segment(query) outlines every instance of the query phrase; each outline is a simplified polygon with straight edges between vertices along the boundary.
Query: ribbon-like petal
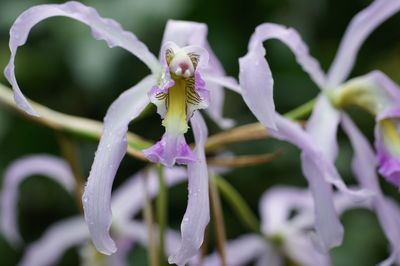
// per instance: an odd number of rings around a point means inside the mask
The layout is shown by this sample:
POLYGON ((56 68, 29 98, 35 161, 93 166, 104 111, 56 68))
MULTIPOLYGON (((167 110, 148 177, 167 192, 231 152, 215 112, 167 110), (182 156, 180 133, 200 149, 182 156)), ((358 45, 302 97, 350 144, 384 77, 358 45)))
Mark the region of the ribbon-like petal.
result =
POLYGON ((116 247, 114 242, 109 235, 109 230, 112 218, 110 201, 112 185, 114 179, 119 165, 126 152, 127 146, 126 136, 128 129, 128 124, 142 112, 149 102, 147 94, 149 90, 156 82, 153 76, 148 76, 135 86, 127 90, 119 96, 110 107, 105 117, 103 133, 96 154, 88 180, 83 197, 83 204, 85 217, 94 243, 97 249, 108 256, 116 251, 116 247))
POLYGON ((400 1, 386 0, 374 0, 368 7, 361 11, 352 19, 340 44, 339 49, 329 70, 327 80, 327 87, 334 88, 341 84, 349 75, 354 64, 359 50, 361 46, 368 36, 381 24, 400 10, 400 1))
POLYGON ((111 19, 102 18, 94 8, 88 7, 78 2, 72 1, 64 4, 58 4, 38 5, 27 10, 18 17, 10 31, 10 42, 11 58, 5 70, 5 75, 14 90, 14 97, 17 104, 21 109, 32 115, 38 116, 39 115, 25 98, 20 89, 16 80, 14 67, 14 61, 18 47, 26 43, 31 28, 41 21, 48 18, 58 16, 65 16, 79 21, 89 26, 95 39, 106 41, 109 47, 114 47, 119 46, 129 51, 140 59, 150 68, 153 73, 158 73, 160 70, 160 65, 157 59, 142 42, 138 40, 136 36, 129 32, 123 30, 120 24, 111 19))
POLYGON ((180 266, 185 265, 190 259, 192 257, 196 255, 204 239, 204 232, 210 218, 208 187, 208 171, 206 161, 204 148, 208 133, 207 128, 203 119, 197 111, 191 119, 191 122, 194 134, 196 146, 194 152, 197 157, 197 161, 192 163, 188 164, 188 189, 189 193, 188 200, 188 204, 181 226, 181 230, 182 240, 180 246, 169 258, 169 263, 174 263, 180 266))
POLYGON ((372 204, 384 232, 390 243, 395 255, 391 256, 388 261, 383 262, 390 266, 395 261, 396 257, 400 257, 400 230, 398 226, 398 210, 394 210, 385 198, 378 183, 378 178, 376 174, 376 163, 373 150, 368 141, 354 124, 348 116, 344 115, 342 122, 343 128, 346 132, 354 149, 353 165, 353 171, 359 183, 363 186, 373 191, 375 195, 372 199, 372 204))
POLYGON ((1 202, 0 215, 0 224, 1 232, 10 243, 14 245, 20 244, 22 240, 18 230, 17 212, 18 192, 19 185, 27 178, 33 175, 43 175, 57 182, 72 194, 75 186, 75 181, 71 170, 66 162, 58 157, 46 155, 36 155, 24 157, 12 163, 7 169, 4 176, 0 204, 1 202))

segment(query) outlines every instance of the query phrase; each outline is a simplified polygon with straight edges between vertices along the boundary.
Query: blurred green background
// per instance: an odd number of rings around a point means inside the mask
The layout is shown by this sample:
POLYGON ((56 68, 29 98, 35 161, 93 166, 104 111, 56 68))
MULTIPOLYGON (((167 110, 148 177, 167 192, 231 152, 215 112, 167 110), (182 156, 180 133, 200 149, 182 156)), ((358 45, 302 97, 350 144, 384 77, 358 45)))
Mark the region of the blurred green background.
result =
MULTIPOLYGON (((238 58, 246 53, 248 40, 256 26, 264 22, 274 22, 294 27, 308 44, 311 52, 326 70, 333 58, 342 35, 350 19, 360 10, 370 4, 370 0, 257 0, 250 1, 176 0, 130 0, 98 1, 81 1, 96 8, 102 16, 113 18, 121 23, 125 29, 133 32, 146 44, 153 53, 158 54, 165 24, 168 19, 192 20, 207 23, 209 27, 209 42, 230 76, 236 77, 238 73, 238 58)), ((121 49, 110 49, 102 42, 94 40, 86 26, 66 18, 53 18, 41 23, 33 29, 27 44, 18 51, 16 70, 20 86, 28 97, 58 111, 101 120, 111 102, 122 92, 133 85, 148 73, 147 68, 138 59, 121 49)), ((285 154, 278 160, 263 166, 239 168, 224 177, 236 187, 254 210, 258 214, 258 201, 262 193, 274 184, 287 184, 306 186, 299 164, 299 151, 287 144, 272 140, 265 140, 230 145, 231 150, 238 154, 250 154, 270 152, 282 148, 285 154)), ((78 209, 70 196, 57 185, 43 177, 34 177, 22 183, 19 209, 20 227, 24 240, 29 243, 40 237, 47 227, 57 221, 78 213, 78 209)), ((333 264, 340 266, 363 266, 374 265, 388 256, 387 250, 388 244, 378 224, 374 214, 364 210, 353 210, 344 214, 343 219, 346 230, 344 244, 332 251, 333 264)), ((0 178, 6 166, 21 156, 37 153, 48 153, 60 155, 57 137, 51 130, 27 121, 0 106, 0 178)), ((316 96, 318 89, 296 63, 290 50, 275 40, 266 43, 268 57, 275 80, 275 97, 279 112, 286 112, 316 96)), ((362 47, 352 76, 366 73, 374 69, 380 69, 400 84, 400 15, 396 15, 376 30, 362 47)), ((8 41, 8 30, 18 15, 30 6, 45 3, 60 3, 64 1, 31 0, 27 1, 0 0, 0 69, 4 69, 9 58, 8 41)), ((235 119, 239 125, 256 121, 239 96, 228 91, 226 95, 225 115, 235 119)), ((186 185, 184 184, 170 190, 169 224, 177 229, 186 206, 186 185)), ((157 140, 163 132, 158 115, 153 112, 145 118, 133 124, 130 130, 152 140, 157 140)), ((351 150, 346 139, 339 133, 341 151, 337 164, 346 182, 354 182, 350 170, 351 150)), ((85 174, 89 172, 97 143, 75 140, 79 146, 79 161, 85 174)), ((246 232, 227 205, 223 202, 227 237, 231 239, 246 232)), ((24 250, 13 250, 0 236, 0 250, 1 266, 16 265, 24 250)), ((122 183, 127 177, 143 167, 143 163, 126 157, 122 164, 115 182, 115 187, 122 183)), ((361 111, 350 110, 356 121, 371 139, 373 132, 373 118, 361 111)), ((137 250, 130 255, 131 265, 148 265, 144 250, 137 250)), ((73 249, 66 253, 60 265, 78 265, 78 253, 73 249)), ((398 193, 394 187, 381 181, 385 192, 399 200, 398 193)), ((220 131, 216 125, 207 119, 211 134, 220 131)), ((0 82, 7 84, 2 75, 0 82)), ((212 228, 210 241, 213 246, 212 228)))

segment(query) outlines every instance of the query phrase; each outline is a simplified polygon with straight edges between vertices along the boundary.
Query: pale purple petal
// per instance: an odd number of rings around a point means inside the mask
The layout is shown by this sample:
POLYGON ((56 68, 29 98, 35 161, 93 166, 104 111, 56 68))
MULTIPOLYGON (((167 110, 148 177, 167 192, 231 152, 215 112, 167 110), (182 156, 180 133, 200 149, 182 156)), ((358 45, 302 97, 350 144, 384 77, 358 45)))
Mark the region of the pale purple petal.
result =
POLYGON ((148 76, 135 86, 121 94, 118 99, 113 102, 108 111, 104 119, 104 127, 103 132, 96 154, 88 180, 83 197, 83 202, 85 218, 90 230, 93 242, 98 250, 106 255, 110 255, 116 251, 116 247, 114 242, 109 235, 109 230, 112 218, 110 201, 112 185, 114 179, 119 165, 127 149, 127 143, 126 136, 128 129, 128 124, 142 112, 149 102, 147 95, 148 90, 155 84, 154 76, 148 76))
POLYGON ((249 47, 249 51, 254 50, 264 50, 263 53, 265 56, 265 50, 261 43, 270 39, 276 39, 284 43, 294 54, 298 63, 306 73, 308 73, 310 77, 320 88, 324 88, 325 82, 325 75, 320 66, 317 60, 310 55, 309 51, 307 46, 301 38, 299 34, 292 28, 288 28, 284 26, 276 24, 270 23, 265 23, 258 26, 255 32, 252 36, 250 40, 249 47))
POLYGON ((232 77, 226 76, 216 76, 209 74, 205 75, 204 74, 204 79, 207 83, 207 88, 210 84, 213 85, 218 85, 229 89, 239 94, 241 94, 241 89, 239 85, 236 80, 232 77))
MULTIPOLYGON (((225 248, 226 254, 227 265, 232 266, 241 266, 246 265, 256 260, 262 256, 267 252, 271 261, 273 257, 278 255, 277 251, 273 250, 273 249, 266 240, 259 236, 248 234, 250 235, 245 235, 233 240, 228 241, 225 248)), ((217 266, 221 265, 219 253, 215 252, 204 258, 203 265, 206 266, 217 266)))
POLYGON ((208 135, 207 128, 200 114, 196 112, 191 119, 191 122, 194 134, 196 145, 194 152, 196 155, 198 160, 196 162, 188 164, 188 192, 189 190, 188 205, 181 226, 181 230, 182 240, 180 246, 169 259, 169 263, 174 263, 180 266, 186 265, 190 258, 196 255, 204 239, 204 232, 210 218, 208 188, 208 172, 205 155, 204 146, 208 135))
POLYGON ((4 176, 0 204, 1 202, 0 214, 1 232, 10 243, 14 245, 20 244, 22 240, 18 230, 18 221, 17 208, 19 192, 19 185, 27 178, 34 175, 42 175, 52 179, 61 185, 72 194, 75 186, 75 181, 69 165, 63 160, 55 156, 43 155, 31 155, 13 162, 6 170, 4 176))
POLYGON ((311 136, 315 144, 318 145, 326 157, 330 162, 334 162, 336 158, 338 150, 337 137, 337 130, 340 120, 340 112, 334 108, 328 101, 325 95, 320 95, 318 98, 313 110, 311 117, 308 120, 306 126, 306 130, 311 136))
POLYGON ((376 164, 372 148, 366 139, 354 124, 349 117, 344 116, 342 120, 342 124, 345 131, 349 137, 354 150, 353 169, 355 175, 358 181, 362 186, 371 190, 376 194, 372 199, 372 204, 382 228, 392 247, 397 252, 399 252, 400 242, 400 229, 398 225, 398 221, 396 216, 396 212, 393 212, 392 208, 384 197, 378 182, 378 178, 376 174, 376 164))
POLYGON ((21 266, 46 266, 55 265, 58 259, 60 259, 63 253, 70 248, 79 244, 83 243, 89 239, 89 232, 85 223, 82 217, 75 217, 64 220, 53 225, 49 228, 41 238, 29 246, 28 247, 21 261, 18 265, 21 266))
POLYGON ((366 8, 360 12, 352 19, 340 44, 339 49, 328 73, 328 86, 333 88, 339 85, 348 77, 355 62, 359 49, 367 37, 381 24, 400 10, 400 1, 392 0, 375 0, 366 8))
POLYGON ((79 21, 89 26, 95 39, 106 41, 109 47, 114 47, 119 46, 131 52, 144 62, 154 73, 158 73, 160 68, 160 64, 155 56, 149 52, 148 48, 131 33, 123 30, 120 24, 113 20, 100 17, 95 9, 84 5, 78 2, 71 1, 60 5, 56 4, 42 5, 36 6, 29 9, 19 16, 10 30, 10 42, 11 58, 5 70, 5 76, 12 86, 14 91, 14 97, 17 104, 23 110, 32 115, 38 116, 37 112, 31 106, 22 93, 17 83, 14 68, 14 62, 16 53, 18 47, 24 45, 27 40, 30 31, 32 27, 41 21, 50 17, 61 16, 69 17, 79 21))
POLYGON ((197 161, 197 159, 186 142, 184 135, 177 135, 166 132, 162 137, 162 139, 148 149, 143 150, 143 154, 145 155, 148 160, 154 163, 160 163, 168 167, 172 167, 175 163, 182 164, 186 164, 197 161))
POLYGON ((187 21, 169 20, 166 25, 163 38, 162 43, 163 44, 170 41, 175 43, 179 46, 182 47, 190 45, 196 45, 201 47, 205 47, 207 40, 207 25, 203 23, 191 22, 187 21))
POLYGON ((271 71, 265 57, 265 50, 260 43, 260 45, 250 51, 243 57, 239 59, 240 71, 239 76, 240 86, 242 89, 242 96, 249 108, 259 121, 266 127, 270 129, 276 129, 275 120, 275 106, 273 98, 273 80, 271 71))
POLYGON ((319 163, 315 158, 309 156, 303 151, 301 158, 303 172, 309 184, 310 189, 314 199, 315 217, 315 227, 318 238, 316 244, 318 244, 322 251, 327 252, 329 249, 340 245, 343 239, 343 232, 344 230, 336 212, 333 202, 333 194, 331 185, 322 178, 324 174, 321 170, 319 163))
MULTIPOLYGON (((127 220, 139 212, 143 206, 145 201, 145 194, 143 190, 144 183, 144 175, 146 174, 147 191, 150 198, 154 198, 158 193, 159 185, 157 169, 150 169, 145 173, 142 171, 129 178, 129 180, 118 188, 112 195, 112 205, 113 215, 118 219, 122 219, 127 220)), ((163 168, 163 177, 165 182, 168 187, 171 187, 187 180, 187 171, 182 167, 175 167, 171 168, 163 168)))

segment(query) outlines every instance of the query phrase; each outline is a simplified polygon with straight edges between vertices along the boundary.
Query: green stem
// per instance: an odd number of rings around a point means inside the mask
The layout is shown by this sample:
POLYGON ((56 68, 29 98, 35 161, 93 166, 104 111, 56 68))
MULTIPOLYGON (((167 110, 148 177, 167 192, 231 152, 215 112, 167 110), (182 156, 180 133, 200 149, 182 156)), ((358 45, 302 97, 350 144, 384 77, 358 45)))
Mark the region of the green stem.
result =
POLYGON ((157 214, 158 221, 159 227, 159 257, 160 265, 165 265, 166 260, 165 253, 165 232, 167 227, 168 215, 168 189, 165 182, 164 176, 163 169, 162 165, 158 165, 157 168, 159 183, 159 192, 156 200, 157 214))
MULTIPOLYGON (((17 113, 26 119, 47 127, 64 134, 70 134, 81 138, 98 141, 102 135, 103 125, 101 122, 95 120, 68 115, 55 111, 28 99, 33 108, 39 113, 39 117, 28 115, 15 104, 12 90, 1 84, 0 85, 0 104, 17 113)), ((128 148, 128 154, 142 160, 146 160, 141 151, 143 149, 150 147, 152 143, 130 132, 127 134, 128 148)))
POLYGON ((313 98, 307 102, 284 114, 284 116, 290 119, 296 120, 297 119, 302 119, 304 118, 311 113, 314 107, 317 98, 313 98))
POLYGON ((153 210, 151 200, 148 191, 148 170, 150 169, 145 169, 144 182, 145 202, 143 211, 145 220, 147 226, 148 234, 148 256, 150 264, 150 266, 159 266, 158 254, 157 247, 157 242, 154 235, 154 223, 153 210))
POLYGON ((84 179, 77 157, 76 145, 69 137, 64 135, 65 134, 60 134, 58 138, 61 150, 62 155, 69 164, 73 174, 76 182, 75 195, 76 201, 79 208, 82 213, 83 211, 82 199, 83 191, 84 179))
POLYGON ((210 188, 210 199, 212 214, 212 219, 215 227, 216 235, 217 250, 220 255, 220 260, 221 266, 227 266, 225 247, 225 230, 224 221, 221 204, 219 195, 215 179, 217 178, 213 175, 211 175, 209 186, 210 188))
POLYGON ((256 216, 252 211, 245 201, 235 188, 229 184, 226 180, 219 176, 215 176, 215 182, 222 195, 231 206, 232 210, 236 212, 236 214, 245 227, 258 234, 261 234, 260 228, 260 224, 256 216))

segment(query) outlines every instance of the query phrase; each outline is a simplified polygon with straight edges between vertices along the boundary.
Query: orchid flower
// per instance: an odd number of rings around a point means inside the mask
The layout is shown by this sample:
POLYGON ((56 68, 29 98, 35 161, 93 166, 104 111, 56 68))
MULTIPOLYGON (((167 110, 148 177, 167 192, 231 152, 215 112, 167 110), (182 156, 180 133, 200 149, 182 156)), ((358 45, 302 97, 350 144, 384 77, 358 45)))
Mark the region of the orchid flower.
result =
POLYGON ((68 2, 64 4, 39 5, 29 9, 19 16, 10 31, 10 39, 11 59, 5 70, 5 75, 13 88, 15 101, 21 109, 32 115, 39 115, 32 107, 22 93, 17 83, 14 70, 14 62, 17 48, 25 43, 32 27, 46 18, 57 16, 70 17, 87 25, 91 28, 94 38, 104 40, 111 47, 120 46, 136 56, 148 66, 152 73, 136 85, 122 93, 110 107, 104 119, 104 129, 92 167, 83 198, 85 216, 94 244, 100 252, 110 255, 118 250, 109 234, 112 218, 110 203, 112 184, 119 165, 127 149, 126 135, 129 123, 139 115, 150 101, 155 104, 158 112, 163 119, 162 124, 165 128, 165 133, 159 142, 143 152, 151 162, 160 163, 170 167, 177 163, 187 164, 189 179, 189 194, 188 207, 182 222, 182 242, 180 247, 168 261, 182 266, 196 253, 202 242, 205 228, 209 221, 208 176, 204 150, 204 144, 207 137, 207 129, 200 114, 195 110, 207 108, 210 104, 210 116, 224 127, 229 126, 230 122, 223 119, 221 114, 223 97, 222 86, 239 92, 239 87, 233 79, 225 76, 222 67, 212 52, 206 39, 207 29, 206 24, 177 21, 169 21, 166 26, 159 59, 141 42, 132 33, 124 31, 120 25, 113 20, 100 17, 96 10, 77 2, 68 2), (190 121, 195 137, 196 147, 194 151, 187 145, 184 136, 188 129, 188 121, 190 121))
MULTIPOLYGON (((147 171, 141 171, 131 177, 113 193, 112 206, 115 213, 113 229, 118 237, 117 243, 120 249, 117 253, 110 257, 100 256, 87 242, 90 238, 89 231, 82 216, 71 217, 56 223, 49 228, 40 239, 29 245, 26 252, 19 265, 34 266, 53 265, 69 247, 83 245, 81 257, 85 265, 97 265, 101 262, 105 265, 126 265, 126 256, 131 247, 135 243, 147 246, 148 242, 146 225, 141 222, 131 220, 143 207, 145 200, 145 188, 152 199, 158 192, 158 174, 154 168, 147 171)), ((0 223, 1 232, 10 243, 15 245, 22 242, 18 229, 17 214, 18 186, 28 177, 39 174, 51 178, 59 183, 71 193, 76 185, 71 170, 65 161, 56 157, 47 155, 32 155, 21 159, 13 163, 5 172, 1 196, 0 223)), ((164 174, 165 180, 168 187, 184 182, 187 178, 186 171, 180 167, 165 169, 164 174)), ((173 254, 173 248, 179 244, 179 234, 169 229, 166 233, 167 248, 166 253, 173 254)))
MULTIPOLYGON (((314 205, 310 190, 298 188, 281 186, 272 188, 264 193, 260 201, 259 209, 261 216, 261 230, 265 237, 253 234, 248 234, 228 242, 226 246, 226 257, 228 265, 233 266, 242 266, 254 261, 260 266, 265 265, 277 266, 284 265, 285 258, 293 261, 296 265, 307 266, 326 266, 331 265, 329 255, 330 254, 322 253, 314 246, 311 236, 310 228, 312 227, 314 218, 314 205)), ((333 198, 335 209, 340 214, 350 209, 360 207, 369 207, 363 202, 355 203, 351 198, 345 194, 339 192, 335 192, 333 198)), ((219 265, 220 259, 218 253, 214 253, 204 258, 204 265, 209 266, 214 266, 219 265)))
MULTIPOLYGON (((258 26, 250 41, 248 54, 240 60, 240 80, 243 96, 248 106, 262 124, 268 128, 270 133, 277 138, 291 142, 302 150, 301 158, 303 171, 308 181, 315 200, 317 241, 325 251, 340 244, 343 236, 343 228, 335 212, 332 199, 332 184, 341 191, 358 196, 368 196, 368 191, 352 191, 348 190, 334 166, 334 162, 337 155, 336 131, 341 118, 340 111, 336 110, 328 100, 334 93, 327 92, 339 87, 348 75, 354 63, 359 48, 368 35, 382 22, 397 12, 400 8, 400 2, 389 0, 375 0, 371 5, 361 12, 352 20, 343 40, 338 53, 328 74, 324 73, 315 59, 310 55, 307 47, 299 35, 294 29, 275 24, 267 23, 258 26), (273 98, 273 80, 271 71, 267 62, 264 57, 266 52, 262 45, 263 41, 277 38, 290 48, 294 54, 297 62, 310 77, 326 94, 322 94, 318 99, 312 115, 304 130, 293 122, 276 113, 273 98)), ((393 140, 398 142, 398 132, 394 129, 395 123, 391 120, 385 131, 377 130, 378 139, 386 139, 378 143, 388 143, 387 136, 389 133, 393 140)), ((381 152, 380 163, 388 162, 386 166, 382 165, 381 172, 395 174, 395 160, 385 160, 393 153, 387 152, 381 152)), ((394 108, 384 108, 387 112, 382 113, 382 118, 393 117, 394 112, 388 112, 394 108)), ((388 83, 387 79, 379 78, 382 83, 388 83)), ((377 104, 386 104, 389 102, 382 102, 377 104)), ((369 97, 366 101, 370 100, 374 97, 369 97)), ((394 88, 389 91, 393 93, 394 88)))

